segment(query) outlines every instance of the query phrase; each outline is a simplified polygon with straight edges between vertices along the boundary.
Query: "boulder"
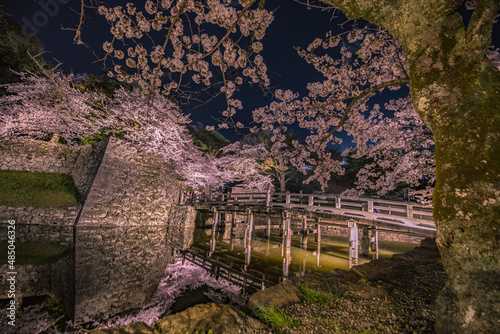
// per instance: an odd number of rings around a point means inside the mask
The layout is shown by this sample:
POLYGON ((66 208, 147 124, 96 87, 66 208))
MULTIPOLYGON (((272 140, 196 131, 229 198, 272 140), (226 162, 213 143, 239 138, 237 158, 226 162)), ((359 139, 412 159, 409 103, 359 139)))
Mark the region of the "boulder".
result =
POLYGON ((168 316, 158 321, 156 325, 159 331, 166 334, 193 333, 209 333, 210 329, 212 334, 234 334, 238 333, 245 334, 265 334, 272 333, 268 327, 259 321, 249 316, 232 306, 224 304, 207 303, 196 305, 185 310, 185 311, 168 316))
POLYGON ((277 308, 281 308, 290 304, 299 302, 301 301, 300 297, 302 294, 297 286, 293 283, 289 281, 285 281, 273 286, 268 288, 262 291, 257 292, 250 297, 247 305, 250 310, 255 311, 258 306, 267 307, 277 308))
POLYGON ((135 322, 137 323, 132 323, 126 326, 114 327, 115 328, 102 329, 90 332, 93 334, 154 334, 156 333, 152 328, 148 327, 145 323, 141 322, 135 322))

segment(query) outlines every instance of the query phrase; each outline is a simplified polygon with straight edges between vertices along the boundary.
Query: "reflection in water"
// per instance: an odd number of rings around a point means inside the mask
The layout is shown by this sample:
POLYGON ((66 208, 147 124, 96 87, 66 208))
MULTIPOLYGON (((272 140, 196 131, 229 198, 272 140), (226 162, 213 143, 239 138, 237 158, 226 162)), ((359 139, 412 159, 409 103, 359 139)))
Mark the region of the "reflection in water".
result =
MULTIPOLYGON (((40 257, 25 257, 24 262, 16 265, 16 270, 19 274, 16 283, 16 295, 21 305, 21 298, 49 295, 61 304, 66 314, 78 324, 104 318, 131 309, 139 308, 148 303, 155 292, 167 266, 171 259, 172 250, 167 247, 166 225, 124 226, 115 226, 111 227, 82 225, 74 227, 73 238, 68 245, 67 256, 39 265, 40 257)), ((30 239, 22 240, 26 244, 40 244, 40 240, 34 234, 30 239)), ((0 284, 0 298, 7 298, 4 287, 0 284)), ((62 233, 54 227, 52 233, 62 233)), ((5 332, 0 326, 0 332, 5 332)))
MULTIPOLYGON (((352 265, 349 256, 349 242, 347 237, 326 237, 321 235, 321 231, 313 236, 311 235, 294 233, 291 228, 291 219, 284 217, 284 223, 280 230, 273 230, 271 234, 264 230, 253 230, 253 224, 247 224, 242 238, 238 238, 224 230, 219 231, 212 225, 210 229, 196 228, 192 250, 200 254, 204 252, 207 258, 213 258, 218 263, 225 262, 228 267, 235 268, 239 266, 240 272, 252 273, 257 277, 265 277, 269 280, 274 281, 285 280, 292 277, 301 276, 314 271, 330 272, 337 268, 348 270, 352 265)), ((359 257, 358 264, 368 263, 372 258, 389 257, 396 253, 402 253, 415 247, 415 244, 407 243, 397 243, 379 242, 379 252, 371 254, 371 258, 365 257, 359 257)))
POLYGON ((82 226, 76 228, 75 239, 75 265, 74 270, 75 276, 74 285, 74 318, 76 323, 89 321, 97 316, 117 313, 126 310, 139 307, 147 303, 154 293, 168 263, 170 253, 166 246, 166 226, 162 225, 152 226, 100 227, 92 227, 82 226))

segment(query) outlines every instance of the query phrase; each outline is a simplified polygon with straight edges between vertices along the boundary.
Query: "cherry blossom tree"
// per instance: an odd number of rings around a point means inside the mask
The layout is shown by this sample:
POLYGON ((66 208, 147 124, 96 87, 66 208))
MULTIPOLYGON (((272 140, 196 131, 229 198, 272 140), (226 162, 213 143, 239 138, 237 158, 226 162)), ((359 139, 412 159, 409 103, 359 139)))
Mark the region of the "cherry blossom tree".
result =
POLYGON ((435 134, 436 184, 433 197, 434 217, 437 227, 437 242, 449 280, 438 301, 436 331, 443 333, 456 333, 495 332, 498 327, 499 312, 496 306, 500 297, 500 291, 496 285, 500 274, 499 257, 499 212, 500 202, 498 189, 500 172, 499 155, 499 144, 500 115, 497 109, 500 102, 500 72, 487 55, 491 44, 491 34, 500 4, 495 0, 477 0, 469 22, 465 24, 460 9, 463 1, 433 0, 391 2, 379 0, 323 0, 323 2, 338 8, 351 19, 362 18, 387 30, 400 45, 405 54, 412 100, 416 111, 424 123, 435 134))
POLYGON ((242 141, 244 144, 252 146, 260 147, 263 149, 258 151, 259 153, 255 158, 261 164, 261 172, 271 177, 278 182, 280 192, 286 192, 286 185, 290 180, 290 176, 297 171, 287 158, 287 152, 291 145, 293 138, 292 134, 288 133, 284 142, 280 142, 272 141, 269 132, 262 131, 258 133, 251 133, 245 136, 242 141))
MULTIPOLYGON (((305 49, 298 49, 299 54, 325 77, 324 81, 308 83, 309 96, 300 98, 294 91, 277 90, 275 102, 254 111, 254 118, 264 130, 271 131, 276 142, 282 142, 289 127, 294 123, 311 132, 304 146, 296 141, 290 159, 299 168, 313 165, 315 178, 325 185, 331 174, 341 172, 341 166, 328 155, 327 145, 341 142, 335 133, 342 129, 353 135, 361 153, 378 159, 376 163, 365 167, 360 176, 368 188, 385 189, 392 181, 401 180, 414 184, 425 176, 433 178, 431 170, 434 163, 430 153, 435 142, 436 185, 433 197, 434 215, 438 230, 437 240, 449 280, 440 298, 436 330, 442 332, 495 332, 500 315, 496 306, 500 293, 496 287, 500 272, 499 257, 499 214, 498 177, 500 173, 498 137, 500 118, 497 107, 500 103, 500 72, 496 67, 495 51, 489 52, 492 30, 499 5, 497 0, 478 0, 474 6, 470 0, 466 4, 474 11, 467 24, 461 14, 462 0, 387 1, 383 0, 320 0, 326 4, 340 10, 351 19, 363 19, 378 26, 339 34, 331 33, 314 41, 305 49), (379 92, 396 89, 402 86, 410 86, 412 108, 409 99, 388 102, 384 107, 394 115, 394 121, 379 119, 387 112, 374 106, 370 99, 379 92), (321 50, 330 52, 339 49, 339 57, 333 57, 321 50), (380 168, 390 172, 381 178, 380 168)), ((183 96, 192 97, 189 90, 191 84, 203 83, 208 86, 221 82, 220 94, 225 94, 229 106, 221 127, 226 127, 237 109, 242 109, 241 101, 231 98, 245 77, 268 86, 263 60, 258 53, 263 46, 260 41, 273 16, 255 1, 241 1, 233 8, 230 1, 163 1, 157 6, 148 0, 146 9, 149 19, 134 8, 99 9, 112 24, 113 40, 104 45, 109 57, 121 60, 137 71, 128 74, 119 63, 114 69, 120 80, 139 82, 144 89, 154 90, 161 86, 168 93, 185 92, 183 96), (164 42, 148 48, 139 43, 123 52, 114 42, 143 37, 153 25, 166 31, 164 42), (225 30, 221 38, 200 34, 197 26, 210 23, 225 30), (240 35, 250 40, 244 47, 237 43, 240 35), (216 80, 211 68, 219 68, 220 79, 216 80), (193 17, 195 29, 189 24, 193 17)))
POLYGON ((65 76, 60 73, 52 72, 46 77, 41 77, 26 71, 26 73, 20 73, 21 82, 3 85, 7 90, 9 94, 0 98, 0 138, 4 140, 24 136, 36 139, 44 139, 56 134, 62 138, 70 145, 75 145, 86 137, 90 137, 101 129, 111 127, 111 118, 99 117, 88 118, 96 111, 91 105, 102 105, 106 103, 106 98, 98 94, 83 94, 69 84, 73 76, 65 76))
POLYGON ((268 152, 263 144, 255 145, 243 144, 239 142, 235 142, 221 149, 222 155, 216 161, 220 171, 223 173, 229 182, 239 182, 239 185, 249 189, 254 189, 260 192, 265 192, 270 187, 272 187, 272 181, 269 176, 264 175, 262 172, 263 167, 260 163, 268 156, 268 152))
POLYGON ((362 196, 366 190, 374 190, 383 196, 402 183, 416 187, 425 181, 432 183, 434 178, 433 141, 431 133, 420 120, 414 109, 410 98, 389 101, 382 112, 379 105, 369 106, 370 99, 385 89, 396 89, 409 82, 405 57, 399 45, 383 30, 366 29, 357 29, 338 35, 328 33, 325 39, 316 39, 304 50, 298 49, 299 54, 325 76, 325 81, 308 84, 309 95, 301 99, 298 94, 288 91, 276 91, 277 101, 254 111, 254 120, 260 123, 262 128, 271 131, 274 142, 281 142, 289 126, 298 126, 307 130, 310 134, 304 144, 294 141, 294 150, 288 153, 299 169, 304 169, 309 165, 315 169, 311 179, 318 179, 324 188, 333 173, 339 174, 343 172, 340 162, 328 152, 328 145, 342 142, 336 131, 344 130, 351 135, 356 146, 345 151, 344 156, 355 149, 355 159, 364 156, 370 158, 374 162, 365 166, 359 171, 357 188, 345 193, 351 196, 362 196), (338 51, 341 57, 335 58, 336 53, 331 51, 338 51), (387 117, 388 111, 393 111, 391 117, 387 117), (356 49, 352 46, 356 43, 360 44, 356 49))
POLYGON ((243 0, 233 7, 234 0, 215 0, 203 1, 187 0, 177 1, 165 0, 157 2, 146 0, 144 8, 137 8, 132 2, 126 5, 109 8, 102 6, 98 8, 99 13, 104 16, 111 26, 112 39, 104 43, 103 48, 106 53, 103 60, 111 60, 115 63, 114 70, 108 74, 122 81, 130 83, 135 82, 148 92, 161 92, 167 95, 175 95, 180 101, 189 100, 210 100, 221 95, 225 97, 228 108, 223 113, 222 128, 235 124, 232 117, 242 106, 241 101, 233 97, 234 93, 245 79, 265 87, 269 85, 267 70, 260 52, 262 48, 261 40, 273 19, 272 13, 263 8, 264 1, 243 0), (205 96, 198 96, 205 91, 205 96))
POLYGON ((392 117, 385 117, 377 104, 371 109, 369 114, 358 113, 352 116, 346 124, 346 130, 353 135, 353 142, 357 145, 346 150, 345 154, 353 153, 352 157, 356 158, 367 157, 371 163, 367 164, 361 168, 357 175, 358 180, 356 190, 347 191, 346 195, 355 196, 360 196, 367 190, 375 191, 382 196, 395 189, 400 184, 416 188, 422 185, 422 189, 415 192, 415 196, 422 202, 427 202, 431 199, 435 178, 434 141, 433 136, 429 129, 424 125, 415 111, 410 97, 390 101, 385 106, 385 110, 393 111, 392 117))
POLYGON ((262 148, 236 150, 239 142, 224 148, 222 157, 216 158, 204 153, 195 145, 185 126, 191 122, 188 115, 183 114, 177 104, 164 95, 146 96, 139 90, 127 90, 121 87, 115 91, 112 99, 101 93, 83 92, 73 86, 73 76, 66 76, 58 72, 48 72, 49 79, 30 73, 21 73, 21 82, 4 85, 10 94, 0 98, 0 140, 10 140, 25 137, 37 139, 46 139, 58 134, 55 138, 73 146, 103 139, 109 136, 117 136, 136 145, 149 153, 162 156, 166 162, 173 163, 180 176, 188 186, 195 188, 206 187, 216 189, 230 182, 238 182, 247 187, 261 191, 266 190, 270 180, 259 173, 261 168, 256 159, 262 148))

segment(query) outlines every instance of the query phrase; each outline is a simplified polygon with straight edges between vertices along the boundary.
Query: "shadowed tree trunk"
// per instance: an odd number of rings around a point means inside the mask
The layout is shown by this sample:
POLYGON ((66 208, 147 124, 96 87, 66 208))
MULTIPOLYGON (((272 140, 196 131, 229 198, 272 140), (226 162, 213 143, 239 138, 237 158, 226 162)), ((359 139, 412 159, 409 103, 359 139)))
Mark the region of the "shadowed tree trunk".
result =
POLYGON ((437 169, 437 178, 434 196, 434 216, 437 227, 437 241, 449 281, 437 300, 436 333, 461 333, 496 332, 500 326, 500 250, 498 245, 500 238, 500 146, 500 71, 486 58, 486 52, 491 43, 491 33, 495 16, 498 10, 498 0, 478 0, 469 25, 465 26, 458 9, 463 1, 443 0, 321 0, 340 9, 350 18, 361 18, 387 29, 402 46, 406 54, 410 69, 411 94, 415 107, 423 121, 434 132, 436 147, 435 154, 437 169))

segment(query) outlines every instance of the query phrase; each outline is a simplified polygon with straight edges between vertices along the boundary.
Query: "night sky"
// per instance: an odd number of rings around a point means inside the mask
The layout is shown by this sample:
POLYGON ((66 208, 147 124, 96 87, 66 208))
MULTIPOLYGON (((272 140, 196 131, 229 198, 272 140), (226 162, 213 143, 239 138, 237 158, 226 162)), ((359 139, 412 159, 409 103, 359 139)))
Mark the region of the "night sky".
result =
MULTIPOLYGON (((0 0, 4 11, 11 15, 13 19, 25 26, 39 38, 49 52, 44 56, 52 66, 59 62, 63 63, 62 68, 65 73, 89 73, 97 75, 102 74, 103 63, 97 62, 97 57, 105 55, 101 45, 110 37, 109 27, 105 19, 91 10, 89 10, 82 38, 88 47, 73 44, 74 31, 66 31, 61 28, 75 28, 78 22, 80 0, 0 0)), ((322 80, 322 76, 313 67, 300 58, 294 49, 294 46, 305 47, 317 37, 324 37, 326 32, 332 30, 340 32, 339 24, 347 20, 338 10, 333 18, 332 13, 315 9, 309 10, 303 5, 291 0, 266 0, 266 8, 275 10, 275 18, 267 32, 263 41, 264 47, 262 54, 268 67, 272 88, 290 89, 303 95, 307 93, 306 83, 322 80)), ((239 114, 239 120, 248 125, 251 120, 251 111, 267 104, 271 101, 270 96, 265 97, 259 87, 247 87, 235 96, 243 101, 245 110, 239 114)), ((219 112, 225 109, 225 101, 221 98, 209 104, 194 110, 195 104, 183 105, 183 110, 190 114, 194 123, 201 122, 207 125, 217 125, 213 118, 219 116, 219 112)), ((238 138, 230 130, 220 131, 227 137, 233 140, 238 138)), ((111 6, 129 1, 108 1, 104 3, 111 6)), ((343 26, 344 30, 352 28, 352 22, 343 26)), ((349 140, 345 140, 342 149, 349 145, 349 140)), ((493 39, 499 40, 498 30, 493 39)), ((406 93, 407 90, 395 94, 406 93)))

